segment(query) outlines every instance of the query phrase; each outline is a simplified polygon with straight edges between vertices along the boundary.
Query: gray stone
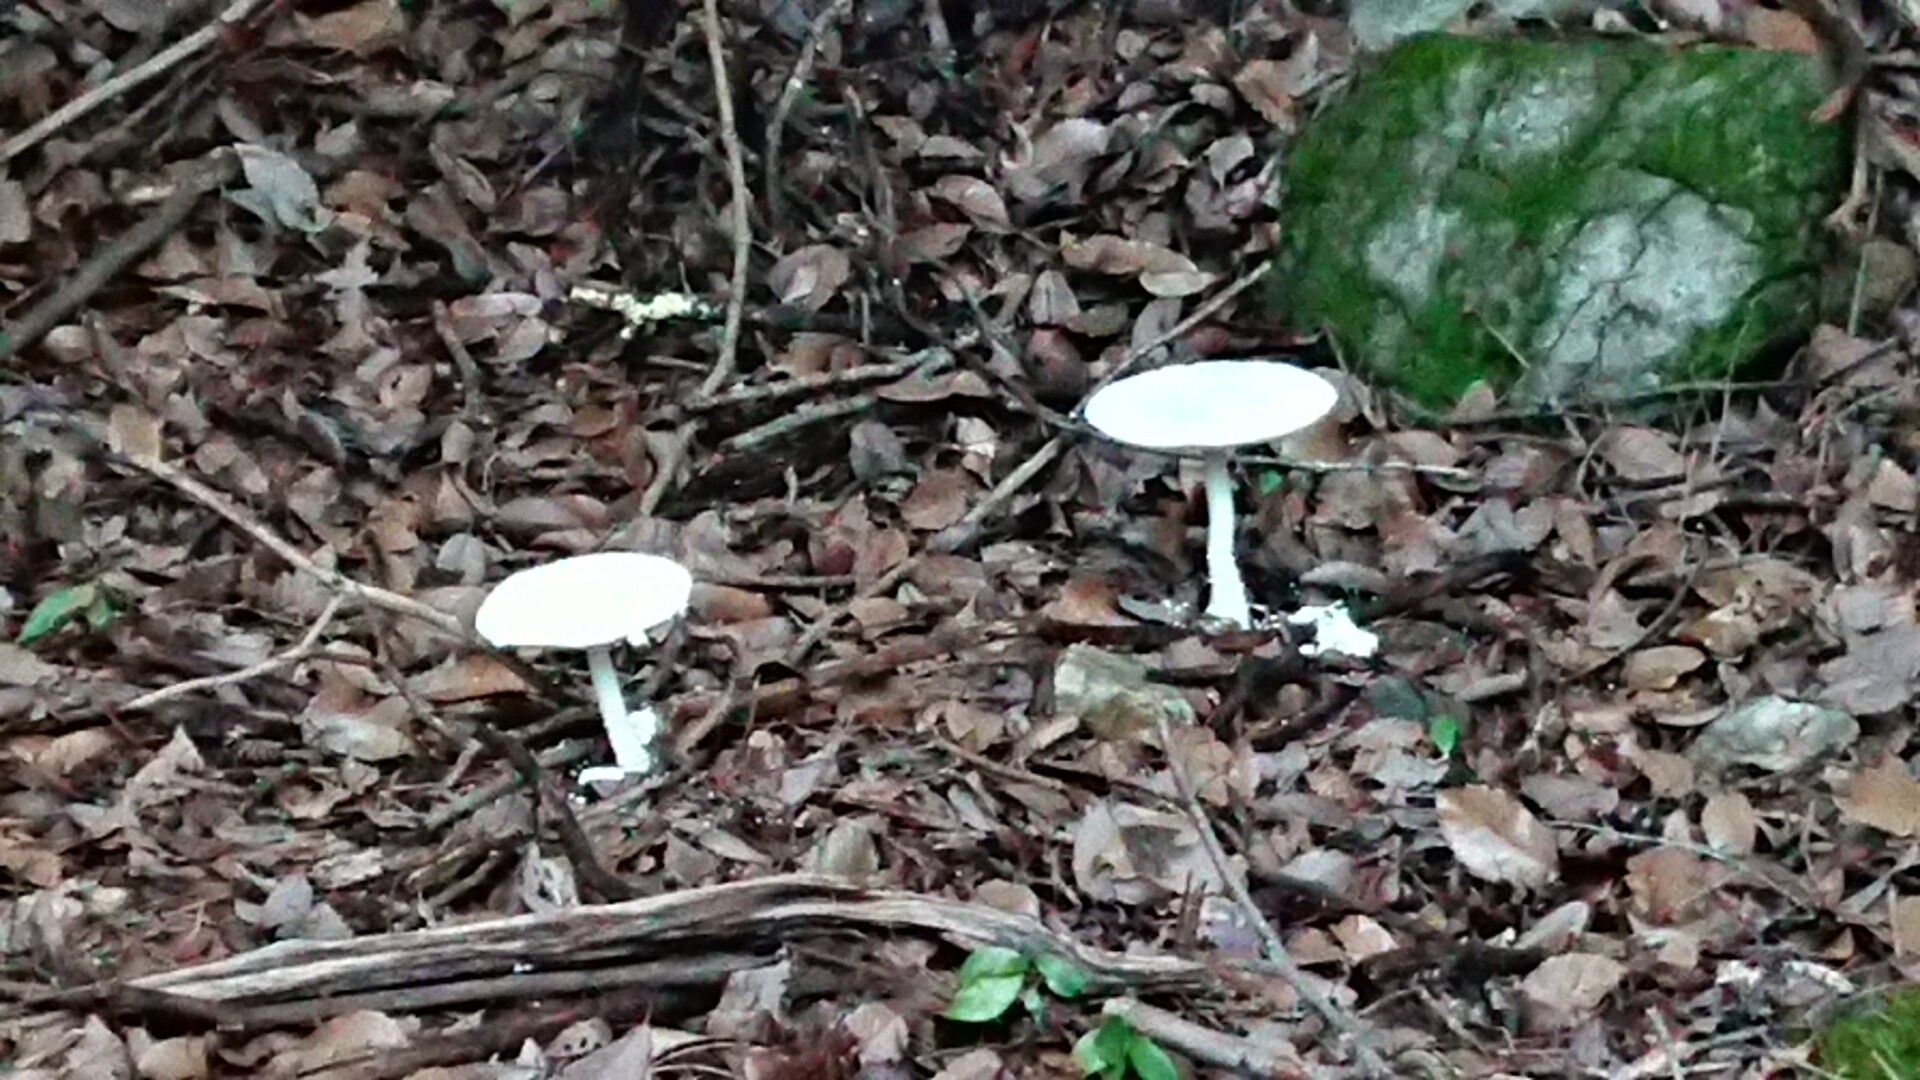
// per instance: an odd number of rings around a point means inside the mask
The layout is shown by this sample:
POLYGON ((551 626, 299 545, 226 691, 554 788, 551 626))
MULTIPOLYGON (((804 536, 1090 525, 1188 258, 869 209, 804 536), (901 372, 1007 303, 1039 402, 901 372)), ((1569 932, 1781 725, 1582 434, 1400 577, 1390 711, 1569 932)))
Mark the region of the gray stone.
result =
POLYGON ((1177 688, 1150 681, 1147 665, 1133 657, 1114 653, 1090 645, 1075 643, 1062 652, 1054 672, 1055 709, 1062 715, 1077 715, 1092 733, 1105 741, 1126 741, 1154 733, 1163 717, 1174 726, 1192 725, 1196 720, 1192 708, 1177 688))
POLYGON ((1807 330, 1819 306, 1820 215, 1836 198, 1844 164, 1841 129, 1810 118, 1829 88, 1818 59, 1795 54, 1715 47, 1678 50, 1636 41, 1549 42, 1429 36, 1403 43, 1318 118, 1288 152, 1277 302, 1296 326, 1329 328, 1349 358, 1426 404, 1444 408, 1476 381, 1487 380, 1522 404, 1617 397, 1737 370, 1765 349, 1807 330))

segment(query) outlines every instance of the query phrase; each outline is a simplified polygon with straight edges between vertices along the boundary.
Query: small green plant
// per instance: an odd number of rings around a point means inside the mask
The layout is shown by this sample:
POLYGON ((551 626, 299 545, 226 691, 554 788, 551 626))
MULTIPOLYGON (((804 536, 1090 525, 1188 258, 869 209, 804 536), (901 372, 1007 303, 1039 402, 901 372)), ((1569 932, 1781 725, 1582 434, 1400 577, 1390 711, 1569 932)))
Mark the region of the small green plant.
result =
POLYGON ((1087 972, 1071 961, 1056 955, 1031 956, 1012 949, 990 945, 971 952, 959 971, 959 989, 944 1015, 956 1021, 982 1023, 1000 1019, 1017 1000, 1023 1003, 1029 1013, 1037 1018, 1043 1017, 1045 1001, 1039 986, 1066 1001, 1083 994, 1090 978, 1087 972))
POLYGON ((1920 988, 1911 988, 1890 994, 1877 1008, 1859 1012, 1835 1022, 1818 1039, 1817 1061, 1821 1068, 1840 1080, 1893 1080, 1920 1075, 1920 988))
POLYGON ((1462 725, 1458 718, 1448 714, 1441 714, 1432 717, 1428 722, 1428 737, 1443 758, 1451 758, 1458 749, 1462 733, 1462 725))
POLYGON ((83 621, 94 631, 104 630, 120 615, 122 610, 109 591, 94 581, 58 589, 41 600, 29 614, 18 636, 18 645, 30 646, 56 633, 76 621, 83 621))
POLYGON ((1179 1073, 1170 1055, 1151 1038, 1138 1032, 1122 1016, 1108 1016, 1100 1027, 1084 1035, 1074 1046, 1074 1055, 1087 1075, 1098 1075, 1104 1080, 1120 1080, 1129 1075, 1145 1080, 1178 1080, 1179 1073))

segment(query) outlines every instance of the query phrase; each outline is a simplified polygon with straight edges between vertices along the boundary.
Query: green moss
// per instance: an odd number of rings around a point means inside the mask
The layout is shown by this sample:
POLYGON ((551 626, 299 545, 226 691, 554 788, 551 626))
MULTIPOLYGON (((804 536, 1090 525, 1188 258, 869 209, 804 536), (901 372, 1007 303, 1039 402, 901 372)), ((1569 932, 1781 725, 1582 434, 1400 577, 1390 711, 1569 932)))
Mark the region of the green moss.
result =
POLYGON ((1817 1065, 1841 1080, 1903 1080, 1920 1075, 1920 987, 1893 992, 1875 1008, 1854 1014, 1833 1024, 1818 1038, 1817 1065))
POLYGON ((1758 252, 1739 272, 1752 281, 1723 320, 1699 332, 1667 359, 1667 377, 1697 378, 1735 369, 1769 344, 1810 326, 1817 294, 1818 214, 1835 197, 1843 166, 1841 130, 1809 120, 1827 90, 1819 64, 1800 55, 1705 47, 1682 51, 1624 42, 1555 43, 1428 36, 1401 45, 1346 98, 1316 118, 1285 160, 1284 233, 1272 298, 1296 326, 1331 329, 1349 356, 1427 406, 1443 407, 1481 378, 1507 388, 1558 355, 1569 304, 1555 292, 1559 276, 1593 255, 1592 227, 1625 213, 1653 234, 1669 227, 1668 210, 1698 229, 1704 213, 1758 252))

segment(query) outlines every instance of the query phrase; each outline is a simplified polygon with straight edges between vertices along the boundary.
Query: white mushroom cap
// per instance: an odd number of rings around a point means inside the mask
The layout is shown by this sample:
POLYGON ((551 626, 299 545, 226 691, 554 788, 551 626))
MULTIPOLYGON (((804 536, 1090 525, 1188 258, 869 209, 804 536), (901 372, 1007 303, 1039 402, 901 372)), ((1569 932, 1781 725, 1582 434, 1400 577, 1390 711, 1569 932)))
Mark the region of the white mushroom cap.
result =
POLYGON ((1086 403, 1085 420, 1115 441, 1146 449, 1222 449, 1271 441, 1307 428, 1333 410, 1339 394, 1330 382, 1308 370, 1278 361, 1224 360, 1169 366, 1127 377, 1100 390, 1086 403))
POLYGON ((476 613, 475 627, 480 636, 496 647, 600 648, 623 640, 642 645, 649 630, 682 614, 689 605, 692 575, 676 562, 660 556, 628 552, 603 552, 560 559, 511 574, 491 591, 476 613))

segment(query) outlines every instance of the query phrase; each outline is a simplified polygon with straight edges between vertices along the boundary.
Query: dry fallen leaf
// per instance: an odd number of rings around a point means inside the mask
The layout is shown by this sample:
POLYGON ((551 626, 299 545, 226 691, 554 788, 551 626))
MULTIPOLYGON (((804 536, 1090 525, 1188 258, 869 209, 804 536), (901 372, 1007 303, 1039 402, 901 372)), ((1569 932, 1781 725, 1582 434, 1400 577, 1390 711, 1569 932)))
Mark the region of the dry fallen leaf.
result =
POLYGON ((1710 796, 1701 813, 1701 828, 1710 846, 1733 855, 1746 855, 1752 852, 1759 825, 1759 818, 1747 797, 1737 792, 1720 792, 1710 796))
POLYGON ((1879 764, 1854 773, 1843 794, 1837 794, 1834 799, 1845 820, 1874 828, 1898 837, 1909 838, 1920 834, 1920 783, 1911 776, 1905 764, 1896 758, 1889 758, 1879 764))
POLYGON ((1485 880, 1512 884, 1527 888, 1541 888, 1555 880, 1558 870, 1557 847, 1552 833, 1514 797, 1502 791, 1481 785, 1443 791, 1438 798, 1438 813, 1442 834, 1451 850, 1469 872, 1485 880))
POLYGON ((1609 957, 1586 953, 1571 953, 1548 958, 1522 980, 1521 989, 1531 1009, 1529 1016, 1537 1026, 1551 1030, 1571 1027, 1589 1018, 1602 1002, 1621 982, 1627 971, 1625 965, 1609 957))

